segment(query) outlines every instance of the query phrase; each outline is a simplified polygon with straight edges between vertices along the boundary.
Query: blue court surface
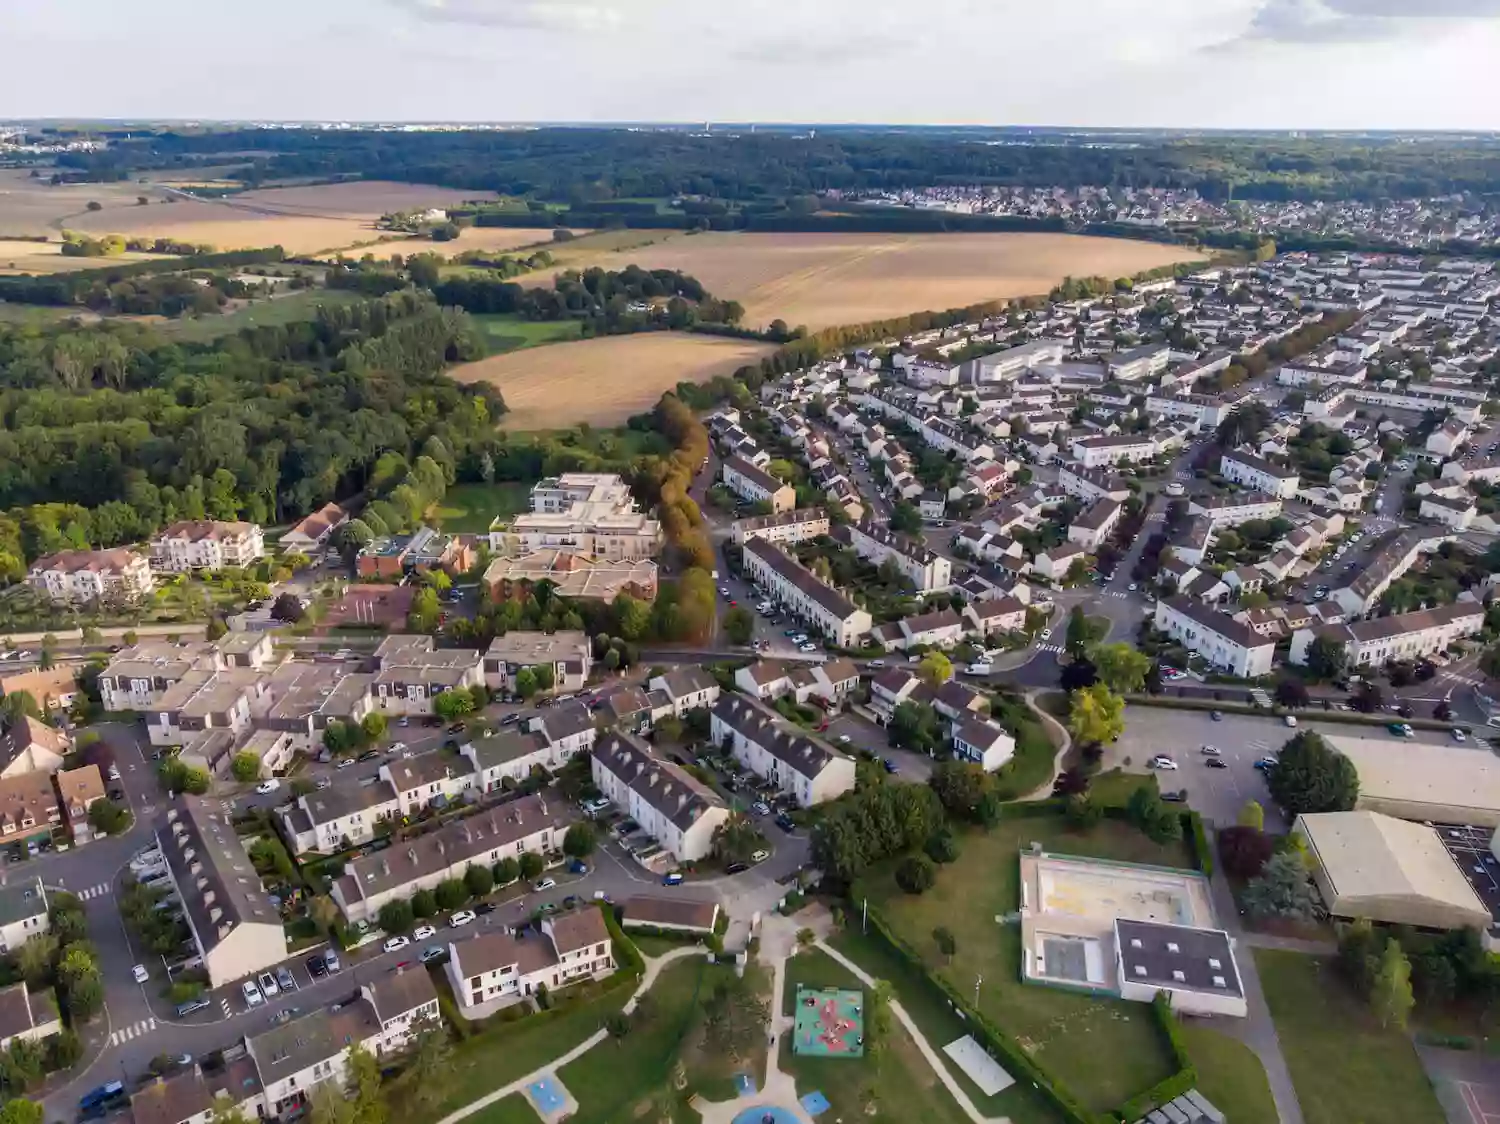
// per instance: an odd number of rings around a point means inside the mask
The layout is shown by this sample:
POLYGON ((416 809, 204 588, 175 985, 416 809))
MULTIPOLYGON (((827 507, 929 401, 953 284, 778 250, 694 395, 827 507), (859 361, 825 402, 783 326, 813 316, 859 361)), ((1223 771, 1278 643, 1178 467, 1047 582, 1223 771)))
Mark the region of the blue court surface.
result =
POLYGON ((747 1110, 734 1117, 733 1124, 798 1124, 797 1117, 788 1110, 774 1106, 758 1106, 747 1110))
POLYGON ((737 1096, 750 1096, 756 1094, 757 1088, 753 1075, 743 1073, 735 1074, 733 1079, 736 1090, 737 1096))
POLYGON ((800 1102, 803 1108, 809 1115, 818 1116, 830 1109, 830 1104, 826 1097, 819 1091, 815 1091, 800 1098, 800 1102))
POLYGON ((546 1076, 527 1086, 527 1092, 540 1113, 545 1117, 549 1117, 560 1111, 566 1105, 566 1097, 561 1089, 551 1076, 546 1076))

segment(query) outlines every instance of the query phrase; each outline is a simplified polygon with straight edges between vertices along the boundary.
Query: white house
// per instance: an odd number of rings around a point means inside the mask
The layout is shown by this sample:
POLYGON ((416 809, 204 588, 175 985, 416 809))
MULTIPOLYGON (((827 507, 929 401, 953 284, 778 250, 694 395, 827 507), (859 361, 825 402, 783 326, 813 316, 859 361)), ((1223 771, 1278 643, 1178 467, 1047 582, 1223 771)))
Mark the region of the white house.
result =
POLYGON ((1468 600, 1415 612, 1302 629, 1293 634, 1289 659, 1294 664, 1305 664, 1309 647, 1314 639, 1322 637, 1342 644, 1348 666, 1355 668, 1378 668, 1391 661, 1415 661, 1441 652, 1457 640, 1476 634, 1483 628, 1485 609, 1480 602, 1468 600))
POLYGON ((742 695, 722 695, 711 710, 711 739, 715 744, 727 747, 741 764, 795 798, 803 808, 832 800, 855 787, 855 761, 816 739, 789 728, 774 712, 742 695))
POLYGON ((717 680, 702 666, 686 665, 650 679, 648 686, 653 691, 661 691, 670 703, 673 714, 680 718, 689 711, 701 707, 711 706, 719 697, 721 689, 717 680))
POLYGON ((1220 471, 1225 478, 1258 492, 1282 499, 1292 498, 1296 495, 1300 481, 1299 473, 1277 466, 1252 453, 1238 450, 1224 453, 1221 458, 1220 471))
POLYGON ((48 900, 40 878, 19 878, 8 885, 0 885, 0 954, 13 952, 32 938, 47 933, 50 929, 48 900))
POLYGON ((836 589, 826 584, 774 545, 752 540, 745 547, 743 555, 744 570, 753 580, 767 589, 770 598, 839 646, 852 646, 870 631, 872 619, 868 612, 858 607, 836 589))
POLYGON ((463 1018, 478 1018, 519 999, 534 995, 544 987, 549 993, 579 981, 606 976, 615 969, 611 939, 598 909, 590 907, 571 913, 557 914, 543 919, 541 933, 524 937, 504 929, 483 933, 471 939, 451 942, 445 972, 463 1018))
POLYGON ((1207 518, 1215 528, 1236 526, 1254 520, 1270 520, 1279 517, 1284 509, 1281 499, 1266 494, 1240 493, 1224 495, 1194 496, 1189 502, 1188 511, 1191 516, 1201 516, 1207 518))
POLYGON ((672 762, 656 756, 648 747, 625 734, 612 733, 601 739, 593 750, 591 761, 592 778, 604 796, 637 822, 661 847, 679 862, 695 862, 711 853, 714 833, 730 816, 722 799, 712 790, 672 762))
POLYGON ((56 603, 71 604, 94 602, 135 602, 154 591, 154 580, 147 558, 125 547, 107 550, 73 550, 47 555, 34 562, 28 571, 27 582, 41 595, 56 603))
POLYGON ((1161 451, 1157 441, 1149 435, 1124 434, 1115 436, 1100 436, 1077 438, 1070 441, 1071 457, 1083 468, 1095 468, 1120 463, 1136 463, 1153 459, 1161 451))
POLYGON ((732 526, 733 541, 740 546, 752 540, 760 540, 776 544, 797 543, 830 533, 830 521, 827 511, 823 507, 793 510, 765 516, 752 517, 735 521, 732 526))
POLYGON ((765 503, 769 505, 773 514, 793 510, 796 500, 794 489, 755 465, 738 456, 732 456, 723 462, 721 475, 725 486, 741 498, 753 503, 765 503))
POLYGON ((987 772, 997 770, 1013 758, 1015 750, 1015 740, 1005 729, 994 722, 975 718, 953 723, 952 729, 952 750, 955 757, 979 764, 987 772))
POLYGON ((1096 551, 1101 544, 1107 540, 1119 523, 1123 513, 1123 505, 1118 501, 1108 498, 1099 498, 1074 520, 1068 528, 1068 540, 1089 552, 1096 551))
POLYGON ((836 538, 845 538, 859 556, 877 567, 888 561, 897 568, 916 591, 922 593, 944 591, 951 583, 951 564, 949 560, 925 547, 921 543, 868 520, 839 528, 836 538))
POLYGON ((264 556, 263 529, 256 523, 200 520, 176 522, 162 529, 151 542, 150 563, 155 570, 178 573, 194 570, 218 570, 227 567, 246 567, 264 556))
POLYGON ((1209 608, 1187 596, 1174 596, 1157 602, 1154 620, 1157 629, 1170 635, 1215 666, 1240 678, 1254 678, 1271 673, 1275 644, 1228 615, 1209 608))

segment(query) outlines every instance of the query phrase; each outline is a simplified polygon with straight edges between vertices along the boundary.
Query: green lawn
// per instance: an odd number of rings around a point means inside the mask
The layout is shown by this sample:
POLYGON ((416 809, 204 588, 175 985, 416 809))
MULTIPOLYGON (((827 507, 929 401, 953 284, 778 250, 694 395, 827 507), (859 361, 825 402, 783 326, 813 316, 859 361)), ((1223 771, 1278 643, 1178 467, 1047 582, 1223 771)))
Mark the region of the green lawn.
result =
POLYGON ((1368 1124, 1443 1124, 1445 1117, 1409 1037, 1396 1029, 1381 1029, 1366 1006, 1337 978, 1333 960, 1288 951, 1256 949, 1253 954, 1306 1124, 1342 1124, 1348 1120, 1368 1124))
MULTIPOLYGON (((779 1065, 795 1077, 799 1096, 819 1090, 829 1099, 833 1119, 867 1119, 878 1122, 922 1122, 926 1124, 963 1124, 967 1118, 918 1050, 910 1035, 893 1019, 893 1035, 885 1057, 878 1062, 868 1057, 854 1059, 803 1057, 793 1053, 790 1034, 781 1040, 779 1065), (867 1089, 877 1110, 866 1117, 864 1106, 867 1089)), ((833 986, 865 990, 854 976, 819 949, 801 952, 788 962, 783 1009, 790 1012, 798 984, 820 987, 833 986)))
POLYGON ((308 289, 269 299, 263 298, 230 312, 193 318, 178 318, 159 325, 160 330, 183 342, 210 342, 248 327, 284 325, 314 319, 318 305, 333 307, 354 303, 365 298, 356 292, 345 290, 308 289))
POLYGON ((1016 749, 1014 757, 997 772, 998 791, 1003 799, 1015 799, 1029 794, 1048 782, 1058 748, 1041 719, 1018 698, 999 696, 993 705, 993 717, 1015 733, 1016 749))
POLYGON ((514 1093, 498 1101, 468 1118, 474 1124, 540 1124, 540 1117, 523 1093, 514 1093))
POLYGON ((1279 1119, 1263 1066, 1249 1046, 1214 1029, 1198 1024, 1184 1024, 1180 1028, 1198 1076, 1197 1089, 1235 1124, 1278 1124, 1279 1119))
POLYGON ((631 933, 631 939, 641 953, 645 956, 655 958, 666 954, 680 948, 697 943, 691 940, 680 940, 662 936, 650 935, 638 935, 631 933))
POLYGON ((581 339, 581 323, 575 320, 553 321, 532 321, 510 314, 475 314, 472 319, 483 334, 490 355, 558 342, 581 339))
POLYGON ((972 993, 976 977, 982 977, 979 1009, 1024 1046, 1089 1108, 1103 1113, 1170 1075, 1173 1061, 1145 1004, 1090 997, 1056 988, 1020 982, 1020 927, 996 924, 996 917, 1012 914, 1019 906, 1019 852, 1035 840, 1048 851, 1183 868, 1193 867, 1186 843, 1158 845, 1126 823, 1107 819, 1088 832, 1072 831, 1060 815, 1003 821, 988 832, 972 831, 962 835, 959 861, 941 868, 936 887, 921 896, 906 895, 895 886, 889 863, 867 880, 872 900, 880 902, 892 927, 961 993, 972 993), (942 925, 954 934, 958 951, 949 964, 939 952, 931 934, 942 925))
POLYGON ((486 533, 493 520, 501 516, 510 516, 529 509, 530 487, 521 483, 471 483, 455 485, 449 488, 433 514, 435 521, 446 533, 486 533))

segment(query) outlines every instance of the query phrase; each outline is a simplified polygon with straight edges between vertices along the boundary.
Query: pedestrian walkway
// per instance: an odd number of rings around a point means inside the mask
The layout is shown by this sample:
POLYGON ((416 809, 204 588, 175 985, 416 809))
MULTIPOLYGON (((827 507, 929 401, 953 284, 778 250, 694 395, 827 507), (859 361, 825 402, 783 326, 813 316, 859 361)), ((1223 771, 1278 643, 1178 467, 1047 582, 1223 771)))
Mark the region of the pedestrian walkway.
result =
POLYGON ((1036 645, 1035 651, 1047 653, 1061 653, 1064 649, 1062 645, 1046 643, 1036 645))
POLYGON ((106 896, 110 894, 112 889, 109 883, 99 883, 101 884, 77 891, 73 891, 76 897, 83 901, 87 901, 97 897, 106 896))
POLYGON ((113 1032, 109 1037, 108 1041, 110 1045, 117 1045, 130 1041, 155 1029, 158 1021, 154 1018, 148 1018, 137 1022, 113 1032))

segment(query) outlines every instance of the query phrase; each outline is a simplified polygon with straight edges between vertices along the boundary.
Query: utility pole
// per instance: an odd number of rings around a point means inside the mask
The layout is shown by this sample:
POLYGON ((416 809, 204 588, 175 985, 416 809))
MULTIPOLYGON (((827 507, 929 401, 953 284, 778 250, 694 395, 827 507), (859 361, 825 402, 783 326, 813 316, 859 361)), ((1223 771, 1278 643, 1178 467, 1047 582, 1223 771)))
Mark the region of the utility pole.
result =
POLYGON ((983 981, 982 975, 976 975, 974 1003, 976 1011, 978 1010, 980 987, 983 981))
POLYGON ((862 899, 862 915, 861 930, 863 936, 867 931, 868 897, 862 899))

